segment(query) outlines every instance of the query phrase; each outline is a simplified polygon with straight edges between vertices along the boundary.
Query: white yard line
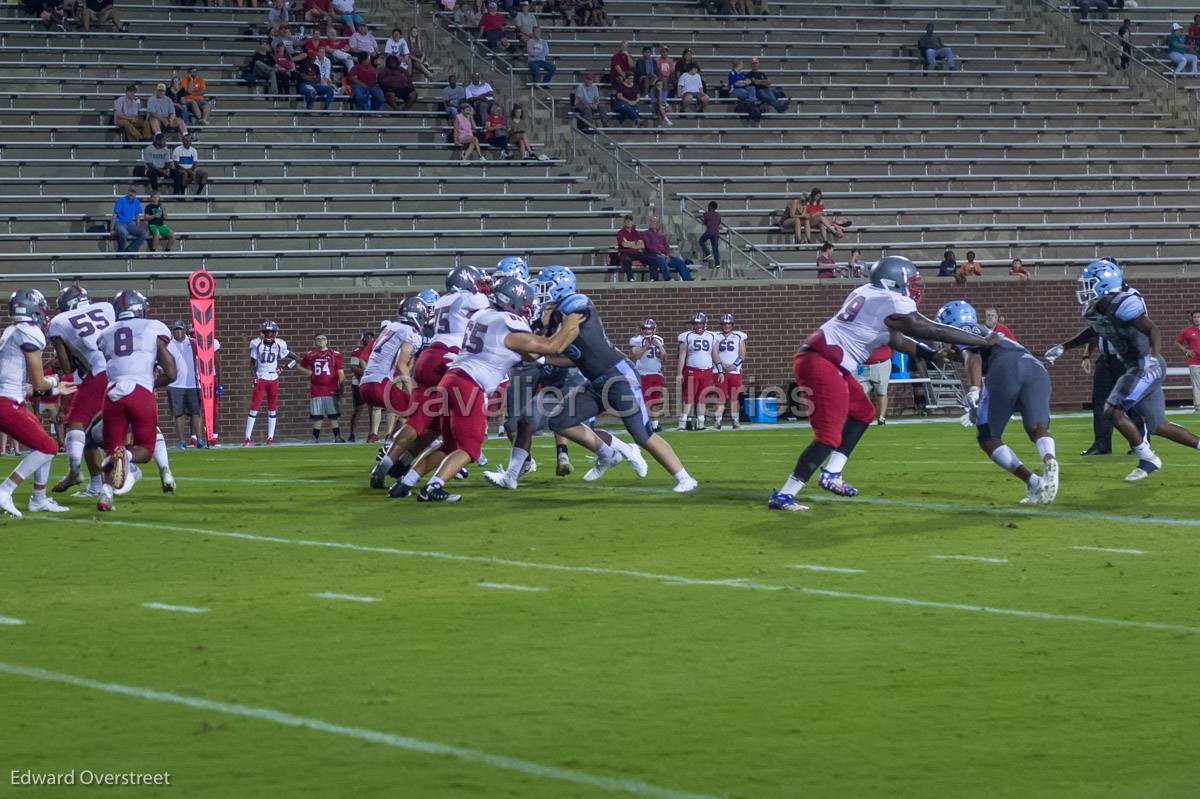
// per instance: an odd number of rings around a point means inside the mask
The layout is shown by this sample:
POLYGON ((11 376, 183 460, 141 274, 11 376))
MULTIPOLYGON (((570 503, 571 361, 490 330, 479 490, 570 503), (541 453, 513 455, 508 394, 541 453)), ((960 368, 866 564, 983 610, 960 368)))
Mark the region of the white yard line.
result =
POLYGON ((327 480, 317 479, 280 478, 276 479, 246 478, 238 477, 234 479, 225 477, 177 476, 176 481, 222 483, 227 484, 234 482, 241 484, 259 484, 284 486, 290 484, 323 484, 335 486, 339 483, 333 478, 327 480))
POLYGON ((865 573, 865 570, 856 568, 838 567, 828 566, 816 564, 790 564, 787 568, 817 572, 827 572, 845 574, 858 574, 865 573))
POLYGON ((337 736, 435 756, 449 756, 465 762, 516 772, 539 778, 563 781, 587 787, 660 799, 715 799, 709 796, 670 789, 633 779, 604 776, 402 735, 363 728, 347 726, 267 708, 223 702, 169 692, 99 681, 57 672, 0 662, 0 672, 39 681, 56 683, 155 702, 179 705, 201 710, 255 719, 289 727, 301 728, 337 736))
POLYGON ((700 579, 635 570, 523 561, 476 555, 464 555, 438 551, 412 550, 307 539, 292 539, 238 532, 115 520, 89 519, 54 519, 55 522, 108 525, 232 539, 253 542, 329 549, 457 562, 466 562, 547 571, 630 577, 658 582, 764 591, 794 591, 805 594, 901 605, 928 607, 1015 617, 1200 634, 1200 626, 1121 619, 961 604, 899 597, 830 591, 799 586, 765 584, 744 579, 700 579))
POLYGON ((963 555, 955 554, 953 555, 932 555, 929 559, 942 560, 963 561, 980 562, 996 564, 1007 564, 1009 561, 1005 558, 963 555))
POLYGON ((210 609, 194 607, 151 602, 149 603, 143 603, 143 607, 150 609, 193 614, 199 614, 209 612, 210 609))
POLYGON ((11 626, 24 625, 25 623, 23 620, 11 617, 0 616, 0 626, 11 626))
POLYGON ((316 598, 364 603, 374 603, 382 601, 380 598, 366 596, 327 592, 315 593, 310 595, 316 598))
POLYGON ((524 592, 544 592, 549 590, 548 588, 511 584, 488 582, 480 582, 476 584, 481 588, 524 592))
POLYGON ((1115 548, 1092 546, 1073 546, 1072 550, 1099 552, 1117 554, 1140 555, 1145 555, 1146 551, 1138 549, 1128 548, 1115 548))

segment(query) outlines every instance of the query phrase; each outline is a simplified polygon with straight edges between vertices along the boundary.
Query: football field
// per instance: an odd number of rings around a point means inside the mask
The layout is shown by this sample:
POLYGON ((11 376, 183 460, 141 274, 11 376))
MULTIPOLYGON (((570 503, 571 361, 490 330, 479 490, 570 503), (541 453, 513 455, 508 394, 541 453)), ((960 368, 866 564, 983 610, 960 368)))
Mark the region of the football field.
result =
MULTIPOLYGON (((1140 483, 1124 483, 1131 457, 1079 458, 1091 438, 1089 418, 1055 420, 1064 483, 1055 505, 1018 506, 1024 487, 990 463, 958 424, 893 424, 868 431, 845 476, 863 493, 853 500, 806 489, 807 514, 768 513, 764 504, 811 435, 805 428, 668 434, 701 488, 681 497, 655 463, 644 481, 622 464, 593 485, 582 482, 583 452, 573 448, 574 477, 554 477, 552 438, 535 439, 538 468, 515 493, 486 486, 474 466, 457 506, 391 499, 366 487, 374 447, 346 445, 172 453, 178 494, 160 494, 155 466, 110 515, 77 498, 68 517, 0 521, 0 795, 87 796, 88 788, 11 788, 24 774, 170 772, 171 787, 105 787, 103 796, 240 797, 1132 797, 1196 795, 1200 730, 1200 453, 1156 441, 1166 468, 1140 483)), ((1008 429, 1010 442, 1025 461, 1037 460, 1018 423, 1008 429)), ((507 459, 507 443, 492 438, 485 450, 494 463, 507 459)))

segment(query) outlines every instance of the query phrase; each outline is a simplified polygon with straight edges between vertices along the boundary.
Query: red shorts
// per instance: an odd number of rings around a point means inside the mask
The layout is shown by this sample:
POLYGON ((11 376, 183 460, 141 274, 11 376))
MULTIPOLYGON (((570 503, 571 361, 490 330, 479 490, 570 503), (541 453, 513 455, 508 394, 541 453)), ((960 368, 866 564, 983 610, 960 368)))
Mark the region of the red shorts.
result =
POLYGON ((89 374, 77 387, 77 391, 70 398, 71 402, 65 420, 66 425, 76 424, 86 427, 103 408, 108 382, 106 372, 95 374, 89 374))
POLYGON ((725 373, 719 376, 722 378, 714 384, 717 392, 718 401, 723 404, 731 401, 736 401, 740 393, 743 380, 743 373, 725 373))
POLYGON ((104 445, 106 451, 110 452, 117 447, 125 445, 127 434, 132 430, 133 438, 133 446, 143 447, 152 451, 155 445, 158 417, 157 403, 154 394, 143 387, 139 385, 134 391, 118 400, 114 401, 106 397, 103 407, 102 414, 104 445))
POLYGON ((644 401, 648 408, 660 405, 664 402, 663 377, 661 374, 639 374, 643 397, 644 401))
POLYGON ((408 413, 412 399, 409 393, 404 391, 392 380, 384 380, 366 384, 359 384, 359 396, 362 402, 372 407, 383 408, 390 412, 404 415, 408 413))
POLYGON ((815 441, 837 448, 841 443, 842 431, 847 418, 868 424, 875 419, 875 410, 856 378, 843 370, 825 357, 814 352, 798 352, 793 357, 793 374, 804 399, 808 404, 808 419, 812 427, 815 441))
POLYGON ((47 454, 57 454, 59 445, 43 428, 38 420, 23 403, 18 403, 6 398, 0 398, 0 432, 5 433, 27 448, 47 454))
POLYGON ((683 380, 683 403, 690 404, 706 401, 713 385, 714 374, 711 369, 701 369, 689 367, 684 367, 682 374, 683 380))
POLYGON ((419 434, 426 433, 433 421, 443 415, 444 405, 438 398, 436 390, 440 382, 447 372, 449 356, 458 353, 458 347, 447 347, 442 344, 432 344, 419 355, 414 365, 413 378, 416 385, 412 393, 410 413, 405 422, 419 434))
POLYGON ((278 402, 279 380, 271 380, 255 379, 253 387, 250 406, 250 410, 258 410, 265 396, 267 403, 268 411, 277 411, 278 402))
POLYGON ((465 372, 455 369, 449 369, 439 384, 438 389, 447 398, 446 412, 441 419, 442 452, 449 454, 457 449, 467 453, 473 461, 479 459, 487 428, 487 397, 481 387, 465 372))

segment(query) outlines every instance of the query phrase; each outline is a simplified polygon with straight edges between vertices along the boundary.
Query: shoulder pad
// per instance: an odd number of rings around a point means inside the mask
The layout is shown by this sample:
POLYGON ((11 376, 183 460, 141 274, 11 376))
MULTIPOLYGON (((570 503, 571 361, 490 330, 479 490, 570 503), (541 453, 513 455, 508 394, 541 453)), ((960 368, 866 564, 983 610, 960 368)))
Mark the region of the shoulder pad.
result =
POLYGON ((570 313, 575 313, 584 311, 590 303, 589 298, 585 295, 576 293, 569 296, 558 305, 557 309, 565 314, 570 313))

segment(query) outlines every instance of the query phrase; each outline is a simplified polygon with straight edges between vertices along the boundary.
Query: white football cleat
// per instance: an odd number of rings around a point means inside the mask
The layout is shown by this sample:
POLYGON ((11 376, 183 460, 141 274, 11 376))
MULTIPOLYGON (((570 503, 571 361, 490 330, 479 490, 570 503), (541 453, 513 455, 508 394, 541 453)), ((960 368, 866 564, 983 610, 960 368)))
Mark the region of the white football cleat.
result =
POLYGON ((30 513, 40 512, 61 513, 69 512, 69 508, 60 504, 55 500, 48 496, 39 499, 31 497, 28 504, 27 508, 30 513))
POLYGON ((486 481, 497 487, 510 490, 514 490, 518 488, 518 484, 516 480, 511 479, 506 471, 495 470, 497 471, 484 472, 484 476, 486 481))
POLYGON ((582 478, 586 481, 593 481, 597 480, 608 470, 623 461, 624 457, 618 452, 614 451, 614 457, 610 460, 606 461, 598 457, 593 466, 582 478))
POLYGON ((1031 479, 1027 486, 1027 492, 1026 496, 1020 499, 1019 504, 1038 504, 1041 493, 1041 489, 1042 483, 1039 475, 1031 475, 1031 479))
POLYGON ((648 473, 648 465, 642 454, 639 446, 635 443, 631 448, 631 454, 627 459, 630 463, 636 475, 640 478, 646 477, 648 473))
POLYGON ((0 510, 7 514, 16 518, 22 518, 22 513, 16 508, 11 494, 0 492, 0 510))
POLYGON ((1162 460, 1155 454, 1151 460, 1139 459, 1138 464, 1126 477, 1125 480, 1130 482, 1143 480, 1152 473, 1162 468, 1162 460))
POLYGON ((97 500, 97 511, 110 511, 114 509, 115 503, 113 488, 106 483, 101 487, 97 500))
POLYGON ((72 498, 93 498, 98 497, 100 492, 99 489, 94 489, 89 485, 83 489, 72 494, 72 498))
POLYGON ((1059 486, 1059 463, 1053 458, 1045 463, 1045 468, 1042 477, 1038 501, 1043 504, 1048 504, 1054 501, 1058 492, 1059 486))
POLYGON ((166 467, 161 470, 160 476, 160 480, 163 493, 174 493, 176 489, 176 484, 171 471, 169 467, 166 467))
POLYGON ((537 465, 535 459, 529 456, 521 470, 521 476, 537 471, 537 465))
POLYGON ((114 495, 122 495, 127 494, 142 477, 142 472, 140 468, 127 459, 127 469, 123 487, 114 490, 114 495))
POLYGON ((573 472, 573 466, 568 455, 564 453, 559 453, 556 459, 556 475, 560 477, 570 476, 573 472))
POLYGON ((677 482, 673 489, 674 492, 679 493, 686 493, 694 491, 698 488, 698 482, 689 475, 677 482))

